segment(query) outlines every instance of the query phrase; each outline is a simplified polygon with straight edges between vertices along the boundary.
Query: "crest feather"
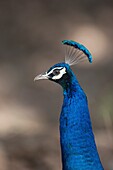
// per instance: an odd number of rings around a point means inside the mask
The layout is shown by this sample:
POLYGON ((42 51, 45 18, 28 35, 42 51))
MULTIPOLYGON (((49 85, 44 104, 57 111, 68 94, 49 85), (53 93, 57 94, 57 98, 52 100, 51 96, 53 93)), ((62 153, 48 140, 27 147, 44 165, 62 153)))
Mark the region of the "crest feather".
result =
POLYGON ((84 46, 81 44, 71 40, 64 40, 61 42, 65 45, 68 45, 66 49, 65 59, 65 63, 69 64, 70 66, 78 63, 87 59, 88 59, 91 64, 92 62, 92 56, 88 49, 84 46))

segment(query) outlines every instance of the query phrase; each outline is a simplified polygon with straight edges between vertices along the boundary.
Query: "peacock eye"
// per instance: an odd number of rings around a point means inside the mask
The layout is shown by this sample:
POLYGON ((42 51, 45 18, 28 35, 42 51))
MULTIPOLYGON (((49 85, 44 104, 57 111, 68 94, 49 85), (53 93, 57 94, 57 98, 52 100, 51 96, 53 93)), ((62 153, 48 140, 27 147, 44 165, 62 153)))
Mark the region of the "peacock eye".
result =
POLYGON ((57 70, 53 70, 53 73, 55 76, 60 74, 60 70, 56 69, 57 70))

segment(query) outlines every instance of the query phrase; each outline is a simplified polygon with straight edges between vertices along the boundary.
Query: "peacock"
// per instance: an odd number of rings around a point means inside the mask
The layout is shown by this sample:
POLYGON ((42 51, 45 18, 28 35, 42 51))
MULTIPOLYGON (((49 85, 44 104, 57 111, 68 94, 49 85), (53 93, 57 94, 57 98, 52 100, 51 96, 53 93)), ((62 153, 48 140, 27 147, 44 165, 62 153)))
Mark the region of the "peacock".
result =
POLYGON ((77 42, 70 40, 65 40, 61 42, 65 45, 66 49, 65 58, 65 62, 63 62, 56 64, 49 68, 49 70, 44 73, 37 76, 36 76, 34 80, 44 79, 48 79, 61 85, 63 89, 63 97, 64 95, 63 103, 60 116, 60 128, 59 126, 60 132, 60 144, 61 148, 62 164, 62 170, 103 170, 103 167, 100 160, 96 145, 92 128, 90 116, 88 107, 88 103, 86 95, 80 85, 75 75, 71 69, 70 66, 74 65, 86 59, 88 59, 91 64, 92 62, 92 56, 88 49, 83 45, 77 42))

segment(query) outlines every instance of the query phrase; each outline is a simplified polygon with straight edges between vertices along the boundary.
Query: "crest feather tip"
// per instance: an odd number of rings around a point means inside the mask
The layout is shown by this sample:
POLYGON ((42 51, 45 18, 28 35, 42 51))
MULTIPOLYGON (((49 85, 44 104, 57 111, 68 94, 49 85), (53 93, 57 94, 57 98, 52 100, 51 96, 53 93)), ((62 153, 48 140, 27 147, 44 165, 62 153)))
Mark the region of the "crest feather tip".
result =
POLYGON ((69 45, 66 47, 70 47, 69 46, 71 47, 67 49, 69 50, 66 50, 65 62, 69 64, 69 65, 73 65, 79 63, 81 61, 82 61, 87 58, 91 64, 92 62, 92 56, 88 49, 83 45, 79 43, 72 40, 64 40, 63 39, 62 44, 67 45, 69 45))

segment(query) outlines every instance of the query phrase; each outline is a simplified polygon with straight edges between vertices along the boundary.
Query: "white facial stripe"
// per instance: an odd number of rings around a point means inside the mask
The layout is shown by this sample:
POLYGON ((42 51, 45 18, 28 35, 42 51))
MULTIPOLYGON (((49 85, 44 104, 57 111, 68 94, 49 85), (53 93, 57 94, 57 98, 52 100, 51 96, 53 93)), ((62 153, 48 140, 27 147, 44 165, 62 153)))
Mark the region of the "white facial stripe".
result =
POLYGON ((63 68, 64 67, 57 67, 55 68, 54 68, 49 72, 46 74, 48 75, 52 73, 54 71, 52 70, 58 69, 59 69, 59 70, 63 68))
POLYGON ((62 67, 60 68, 61 67, 59 67, 61 70, 60 69, 60 74, 57 75, 51 78, 54 80, 60 79, 66 72, 66 68, 64 67, 65 68, 62 67), (63 68, 62 70, 61 68, 63 68))

